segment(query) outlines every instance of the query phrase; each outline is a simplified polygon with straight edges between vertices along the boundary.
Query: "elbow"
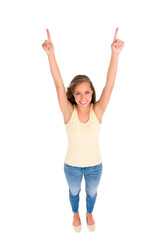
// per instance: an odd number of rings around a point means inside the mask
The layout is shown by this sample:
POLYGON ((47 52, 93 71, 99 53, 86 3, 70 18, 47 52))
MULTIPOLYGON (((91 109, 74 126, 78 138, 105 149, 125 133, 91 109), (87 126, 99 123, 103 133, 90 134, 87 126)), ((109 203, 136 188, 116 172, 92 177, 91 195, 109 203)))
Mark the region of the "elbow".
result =
POLYGON ((106 84, 106 88, 109 89, 111 89, 112 90, 115 84, 115 82, 111 83, 110 84, 108 83, 106 84))

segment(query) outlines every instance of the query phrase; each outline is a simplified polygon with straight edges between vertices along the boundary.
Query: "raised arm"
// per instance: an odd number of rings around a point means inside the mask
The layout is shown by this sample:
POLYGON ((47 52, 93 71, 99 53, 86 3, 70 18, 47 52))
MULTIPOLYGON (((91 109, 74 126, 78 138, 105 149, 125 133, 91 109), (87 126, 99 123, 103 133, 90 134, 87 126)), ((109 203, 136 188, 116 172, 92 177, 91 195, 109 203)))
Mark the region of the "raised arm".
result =
POLYGON ((47 31, 47 35, 48 39, 41 45, 48 56, 49 63, 52 76, 53 77, 56 88, 57 94, 58 99, 60 108, 62 113, 65 119, 67 115, 68 115, 72 108, 72 104, 71 103, 67 98, 67 97, 64 84, 61 76, 59 68, 57 64, 54 52, 54 48, 53 44, 51 40, 50 34, 48 28, 47 31))
POLYGON ((109 87, 113 87, 115 82, 117 70, 118 64, 118 58, 121 51, 124 45, 124 42, 119 39, 117 39, 118 32, 118 28, 116 28, 113 42, 111 45, 112 52, 111 54, 111 58, 108 70, 107 76, 107 80, 106 85, 109 87))
POLYGON ((113 42, 111 45, 111 50, 112 50, 110 63, 109 66, 107 75, 107 79, 106 83, 99 100, 96 104, 97 112, 99 112, 99 115, 102 117, 109 102, 113 87, 115 82, 117 70, 118 65, 118 61, 119 55, 124 45, 124 42, 118 39, 117 40, 118 28, 116 28, 113 42))
POLYGON ((46 32, 47 30, 47 35, 48 39, 46 40, 45 41, 42 45, 42 46, 44 50, 48 56, 49 63, 52 76, 54 80, 56 86, 62 85, 63 83, 60 72, 59 68, 57 64, 55 56, 53 43, 52 43, 49 31, 47 28, 46 32))

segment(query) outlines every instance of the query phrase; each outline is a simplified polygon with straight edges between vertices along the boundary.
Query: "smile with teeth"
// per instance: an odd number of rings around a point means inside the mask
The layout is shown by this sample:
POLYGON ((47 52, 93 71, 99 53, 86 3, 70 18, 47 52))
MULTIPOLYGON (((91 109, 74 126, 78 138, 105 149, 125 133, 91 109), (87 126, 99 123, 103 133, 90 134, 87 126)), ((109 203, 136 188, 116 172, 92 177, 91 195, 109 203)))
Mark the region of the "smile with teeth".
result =
POLYGON ((80 101, 81 104, 84 105, 88 102, 86 101, 80 101))

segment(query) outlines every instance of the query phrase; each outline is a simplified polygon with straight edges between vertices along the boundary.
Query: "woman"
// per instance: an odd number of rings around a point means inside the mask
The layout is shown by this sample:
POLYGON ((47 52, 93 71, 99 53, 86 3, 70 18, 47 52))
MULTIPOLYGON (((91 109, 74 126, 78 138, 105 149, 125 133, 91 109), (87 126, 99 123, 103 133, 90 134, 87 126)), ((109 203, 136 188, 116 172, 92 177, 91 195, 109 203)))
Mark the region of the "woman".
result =
POLYGON ((100 180, 102 172, 102 165, 101 156, 98 139, 100 129, 103 115, 109 102, 116 76, 119 55, 124 45, 123 41, 117 39, 118 27, 115 32, 113 43, 111 44, 112 54, 107 76, 107 80, 101 95, 100 99, 96 102, 96 93, 93 85, 90 79, 85 75, 78 75, 74 77, 69 86, 66 93, 62 78, 54 54, 54 48, 48 28, 47 30, 47 35, 48 39, 41 45, 48 56, 51 73, 55 83, 60 108, 64 118, 64 123, 68 138, 68 147, 65 158, 64 169, 65 174, 69 188, 69 197, 73 213, 73 227, 76 232, 81 232, 81 222, 78 209, 79 207, 79 195, 81 188, 82 177, 84 176, 85 180, 86 200, 86 205, 87 209, 86 218, 87 224, 89 231, 95 231, 95 222, 92 214, 97 196, 97 190, 100 180))

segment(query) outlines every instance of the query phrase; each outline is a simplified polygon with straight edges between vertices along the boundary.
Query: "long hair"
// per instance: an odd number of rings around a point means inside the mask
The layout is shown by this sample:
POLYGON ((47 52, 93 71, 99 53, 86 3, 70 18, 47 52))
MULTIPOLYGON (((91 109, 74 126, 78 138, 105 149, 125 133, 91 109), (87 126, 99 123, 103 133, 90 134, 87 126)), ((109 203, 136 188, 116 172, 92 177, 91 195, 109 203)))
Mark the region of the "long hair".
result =
POLYGON ((67 97, 68 99, 71 103, 76 105, 76 103, 75 99, 73 95, 75 88, 78 84, 85 82, 88 82, 90 85, 91 90, 93 90, 92 98, 91 103, 94 103, 92 104, 96 103, 96 94, 95 89, 92 82, 91 81, 88 76, 84 75, 76 75, 72 80, 70 83, 69 87, 67 87, 67 93, 66 91, 67 97))

